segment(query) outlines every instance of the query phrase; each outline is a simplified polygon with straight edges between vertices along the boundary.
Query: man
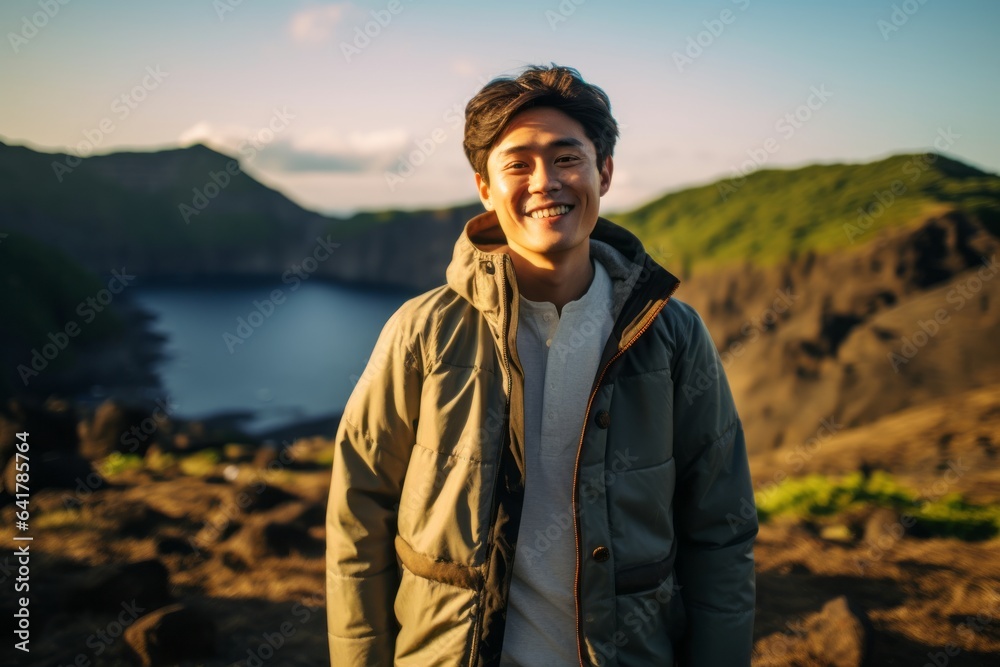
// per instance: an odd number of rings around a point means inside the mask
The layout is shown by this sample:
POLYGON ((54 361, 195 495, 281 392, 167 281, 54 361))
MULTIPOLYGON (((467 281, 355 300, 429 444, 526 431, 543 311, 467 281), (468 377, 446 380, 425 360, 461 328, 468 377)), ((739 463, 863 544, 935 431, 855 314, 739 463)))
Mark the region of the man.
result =
POLYGON ((331 656, 333 665, 675 665, 734 667, 750 663, 754 602, 753 542, 757 528, 743 432, 716 349, 697 312, 672 296, 680 281, 650 259, 635 236, 599 216, 599 202, 611 185, 616 127, 606 94, 568 67, 531 67, 515 79, 499 78, 486 85, 467 105, 464 144, 486 212, 471 219, 456 244, 445 285, 406 302, 387 323, 342 418, 337 436, 327 523, 327 591, 331 656))

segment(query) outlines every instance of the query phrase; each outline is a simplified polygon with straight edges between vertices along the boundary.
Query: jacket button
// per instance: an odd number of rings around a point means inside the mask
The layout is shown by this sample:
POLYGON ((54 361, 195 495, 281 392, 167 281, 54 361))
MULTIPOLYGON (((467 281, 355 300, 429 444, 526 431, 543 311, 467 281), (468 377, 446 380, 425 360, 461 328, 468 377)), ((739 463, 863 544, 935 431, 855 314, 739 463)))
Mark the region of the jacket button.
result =
POLYGON ((609 412, 606 410, 601 410, 596 414, 595 418, 595 422, 599 428, 604 429, 608 428, 611 420, 609 412))
POLYGON ((610 550, 605 546, 600 546, 595 548, 592 554, 592 556, 596 562, 604 562, 610 559, 610 550))
POLYGON ((495 272, 495 266, 493 262, 489 261, 485 263, 485 267, 484 267, 487 274, 493 275, 495 272))

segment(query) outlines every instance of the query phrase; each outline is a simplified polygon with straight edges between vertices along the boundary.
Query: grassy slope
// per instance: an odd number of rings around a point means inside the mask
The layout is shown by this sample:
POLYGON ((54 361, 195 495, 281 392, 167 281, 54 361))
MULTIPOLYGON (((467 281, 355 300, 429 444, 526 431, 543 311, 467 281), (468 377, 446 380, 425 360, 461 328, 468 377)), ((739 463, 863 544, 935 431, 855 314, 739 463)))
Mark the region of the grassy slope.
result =
POLYGON ((873 239, 877 230, 903 226, 928 215, 958 208, 982 221, 992 233, 1000 235, 1000 178, 940 155, 898 155, 870 164, 815 165, 793 170, 760 170, 741 180, 725 181, 672 193, 614 219, 633 230, 648 246, 664 248, 679 257, 678 263, 686 269, 747 261, 768 265, 811 250, 822 253, 850 247, 873 239), (878 213, 876 193, 883 193, 882 199, 894 198, 881 214, 872 217, 866 230, 859 223, 859 208, 878 213), (892 195, 893 183, 898 194, 892 195))

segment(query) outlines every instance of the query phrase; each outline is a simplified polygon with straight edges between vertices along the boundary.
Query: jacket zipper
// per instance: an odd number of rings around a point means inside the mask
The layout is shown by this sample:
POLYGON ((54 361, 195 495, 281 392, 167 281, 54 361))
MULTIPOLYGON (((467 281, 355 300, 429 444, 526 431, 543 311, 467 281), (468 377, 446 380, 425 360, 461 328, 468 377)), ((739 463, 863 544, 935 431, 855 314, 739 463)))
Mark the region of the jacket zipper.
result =
MULTIPOLYGON (((496 497, 500 473, 500 459, 503 455, 503 451, 509 440, 510 408, 510 398, 512 390, 512 380, 509 359, 509 327, 510 307, 506 304, 507 296, 506 271, 506 256, 502 263, 500 280, 502 296, 504 301, 502 329, 503 343, 501 347, 503 364, 506 374, 507 384, 504 419, 504 436, 500 450, 500 457, 496 460, 492 496, 496 497)), ((480 624, 481 618, 476 623, 470 655, 470 667, 475 667, 478 657, 482 628, 480 624)), ((488 538, 485 566, 486 572, 490 571, 489 567, 492 556, 492 540, 488 538)), ((489 535, 492 536, 492 527, 496 519, 494 513, 497 509, 491 505, 491 514, 489 528, 489 535)))
POLYGON ((604 376, 610 367, 652 324, 662 309, 666 306, 679 284, 675 283, 661 305, 649 316, 646 323, 603 367, 588 400, 575 463, 572 496, 573 519, 576 551, 576 568, 574 580, 574 600, 576 609, 577 639, 578 656, 580 667, 586 667, 583 656, 584 646, 584 636, 581 619, 582 613, 580 595, 580 574, 582 567, 582 557, 578 519, 578 506, 577 493, 580 462, 585 435, 594 398, 599 390, 604 376))

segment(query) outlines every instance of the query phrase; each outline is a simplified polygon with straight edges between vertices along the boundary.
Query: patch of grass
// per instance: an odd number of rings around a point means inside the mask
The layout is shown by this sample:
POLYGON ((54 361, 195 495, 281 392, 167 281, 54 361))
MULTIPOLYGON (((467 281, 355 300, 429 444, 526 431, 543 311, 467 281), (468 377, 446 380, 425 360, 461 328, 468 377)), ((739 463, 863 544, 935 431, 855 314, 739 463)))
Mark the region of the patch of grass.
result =
POLYGON ((156 472, 163 472, 177 465, 177 457, 170 453, 167 453, 156 450, 152 450, 145 456, 145 465, 148 470, 156 472))
POLYGON ((113 477, 129 470, 136 470, 143 469, 145 465, 143 457, 136 454, 126 454, 119 452, 113 452, 98 464, 98 470, 103 477, 113 477))
POLYGON ((180 460, 179 465, 182 472, 186 475, 203 477, 213 473, 221 458, 219 452, 213 449, 207 449, 185 457, 180 460))
POLYGON ((933 499, 924 499, 914 490, 898 482, 887 473, 877 471, 866 478, 860 472, 841 477, 829 477, 817 474, 788 479, 756 496, 756 503, 759 520, 765 522, 776 516, 789 515, 804 520, 826 520, 848 511, 874 506, 890 508, 913 517, 920 532, 930 536, 953 537, 968 540, 990 539, 1000 533, 1000 506, 994 505, 980 506, 967 503, 957 494, 949 494, 933 499))
POLYGON ((332 466, 336 448, 336 446, 331 443, 330 445, 316 451, 311 458, 314 463, 321 466, 328 467, 332 466))

